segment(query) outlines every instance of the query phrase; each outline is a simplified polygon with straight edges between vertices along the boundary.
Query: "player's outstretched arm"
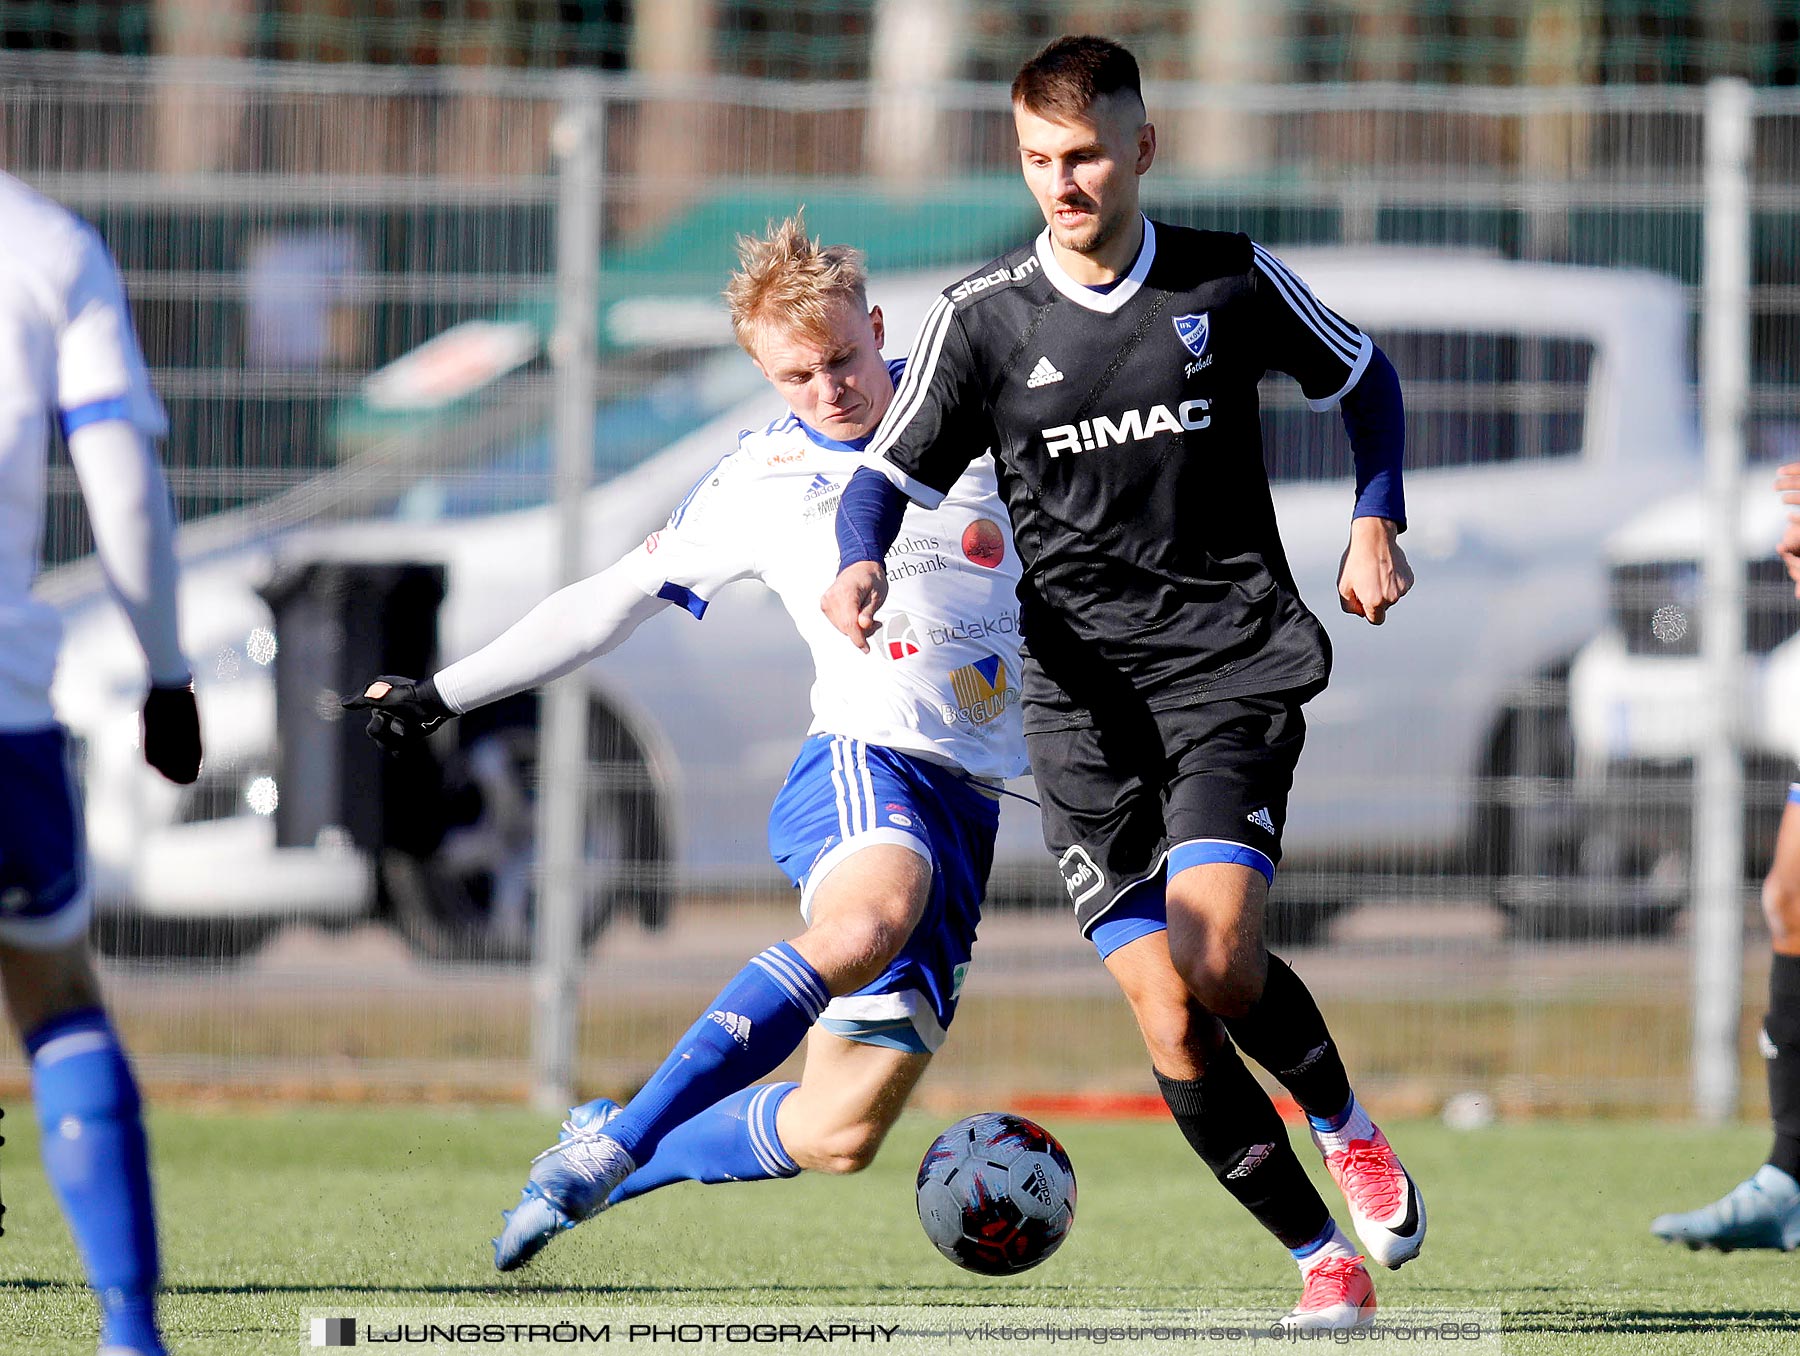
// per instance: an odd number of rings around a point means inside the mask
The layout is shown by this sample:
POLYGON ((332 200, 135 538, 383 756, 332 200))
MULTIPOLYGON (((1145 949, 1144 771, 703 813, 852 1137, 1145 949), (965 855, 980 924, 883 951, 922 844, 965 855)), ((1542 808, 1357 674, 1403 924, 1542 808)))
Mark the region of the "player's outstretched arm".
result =
POLYGON ((343 702, 346 710, 370 710, 369 736, 393 752, 424 738, 447 719, 552 680, 613 649, 647 619, 669 605, 665 598, 645 594, 622 563, 568 586, 544 600, 494 641, 423 682, 392 676, 377 677, 362 693, 343 702))
POLYGON ((142 713, 142 745, 146 761, 166 778, 181 785, 196 781, 203 754, 190 668, 180 649, 178 637, 177 565, 173 547, 174 521, 168 486, 149 439, 128 421, 108 419, 74 428, 68 436, 69 451, 89 512, 102 569, 146 656, 150 685, 142 713))

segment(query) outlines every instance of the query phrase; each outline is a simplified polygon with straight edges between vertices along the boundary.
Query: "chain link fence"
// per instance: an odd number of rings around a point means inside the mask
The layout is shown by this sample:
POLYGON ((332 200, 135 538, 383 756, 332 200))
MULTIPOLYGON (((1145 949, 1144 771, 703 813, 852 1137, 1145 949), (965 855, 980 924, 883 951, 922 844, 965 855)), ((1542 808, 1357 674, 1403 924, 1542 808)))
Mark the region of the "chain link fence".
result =
MULTIPOLYGON (((71 614, 59 699, 86 762, 89 834, 117 1009, 152 1081, 511 1097, 525 1088, 537 705, 515 701, 458 724, 416 781, 369 756, 326 699, 374 671, 418 672, 486 642, 550 588, 557 117, 573 101, 598 101, 602 248, 588 565, 601 568, 655 527, 695 477, 780 405, 730 340, 719 299, 735 237, 804 205, 814 232, 867 249, 898 354, 936 289, 1042 225, 1017 176, 1004 88, 574 76, 526 71, 76 61, 0 56, 0 163, 91 217, 117 253, 173 430, 166 454, 185 525, 187 643, 196 660, 210 759, 200 786, 177 794, 137 766, 131 642, 99 596, 72 474, 54 473, 45 587, 71 614)), ((1351 627, 1331 603, 1351 489, 1343 431, 1276 379, 1264 387, 1269 466, 1296 576, 1337 649, 1333 686, 1312 704, 1272 922, 1374 1098, 1417 1110, 1475 1090, 1514 1110, 1678 1111, 1689 1099, 1691 820, 1703 521, 1694 345, 1702 256, 1704 93, 1687 89, 1163 85, 1150 92, 1162 146, 1144 191, 1159 220, 1250 232, 1391 353, 1407 388, 1414 594, 1379 631, 1351 627)), ((627 1090, 743 956, 793 927, 792 901, 765 855, 761 820, 805 726, 806 659, 774 600, 741 588, 697 626, 661 619, 591 669, 579 1081, 627 1090)), ((1791 253, 1799 98, 1763 90, 1754 108, 1749 474, 1743 509, 1750 679, 1737 717, 1746 765, 1746 1051, 1765 974, 1753 896, 1800 733, 1780 696, 1800 613, 1772 557, 1780 515, 1760 466, 1800 456, 1800 294, 1791 253)), ((990 914, 955 1034, 926 1087, 944 1097, 1154 1091, 1125 1007, 1068 921, 1028 806, 1009 803, 990 914)))

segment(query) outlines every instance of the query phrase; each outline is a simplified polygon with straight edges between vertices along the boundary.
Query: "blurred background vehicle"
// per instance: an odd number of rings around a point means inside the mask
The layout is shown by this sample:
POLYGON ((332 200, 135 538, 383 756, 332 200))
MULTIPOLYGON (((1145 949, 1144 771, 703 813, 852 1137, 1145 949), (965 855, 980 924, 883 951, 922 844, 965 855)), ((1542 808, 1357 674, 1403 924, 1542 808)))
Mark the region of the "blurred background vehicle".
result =
MULTIPOLYGON (((1705 710, 1711 701, 1701 656, 1700 568, 1707 529, 1707 499, 1691 491, 1653 505, 1612 534, 1607 543, 1609 609, 1607 627, 1580 650, 1570 671, 1566 764, 1572 780, 1557 826, 1540 847, 1570 893, 1616 913, 1622 925, 1662 929, 1686 906, 1692 873, 1694 761, 1708 734, 1705 710)), ((1748 475, 1738 522, 1744 565, 1746 657, 1738 732, 1746 782, 1743 834, 1747 876, 1759 880, 1768 868, 1778 822, 1800 757, 1800 643, 1800 615, 1792 583, 1774 550, 1787 512, 1771 489, 1772 462, 1748 475)))
MULTIPOLYGON (((1692 475, 1695 454, 1681 291, 1653 275, 1398 250, 1310 251, 1290 260, 1325 301, 1369 328, 1406 374, 1410 401, 1409 538, 1423 587, 1376 633, 1334 606, 1353 473, 1339 422, 1314 415, 1279 381, 1267 388, 1268 452, 1291 563, 1337 649, 1334 684, 1307 708, 1312 732, 1292 809, 1276 926, 1286 941, 1312 940, 1334 912, 1379 888, 1368 879, 1466 860, 1495 878, 1502 907, 1521 908, 1526 832, 1482 795, 1492 778, 1543 775, 1534 732, 1567 715, 1523 702, 1601 623, 1604 579, 1599 547, 1614 513, 1692 475)), ((128 742, 136 712, 117 613, 100 598, 74 608, 57 697, 87 749, 89 830, 107 942, 116 949, 209 952, 255 942, 282 918, 391 918, 427 955, 523 959, 529 948, 538 705, 528 696, 461 722, 439 739, 443 768, 423 781, 342 738, 334 701, 376 671, 422 673, 478 648, 553 588, 548 508, 479 514, 494 496, 479 480, 450 486, 426 471, 378 518, 283 532, 190 566, 185 609, 212 752, 202 784, 173 796, 141 773, 128 742), (358 781, 407 780, 406 812, 353 802, 358 781), (301 754, 321 746, 361 777, 312 775, 301 754), (388 649, 409 621, 427 637, 410 655, 388 649), (344 652, 321 668, 322 629, 344 633, 344 652), (431 572, 433 584, 408 596, 399 567, 431 572)), ((741 584, 699 626, 659 620, 587 671, 593 717, 591 870, 583 936, 595 937, 622 899, 646 921, 661 922, 673 895, 779 882, 766 855, 765 813, 809 718, 810 660, 771 594, 741 584)), ((745 360, 730 352, 701 356, 657 382, 691 421, 745 393, 728 411, 588 493, 587 566, 599 569, 661 524, 668 509, 737 437, 780 411, 745 360)), ((1010 799, 997 863, 996 902, 1062 907, 1033 811, 1010 799)), ((943 278, 877 280, 874 293, 896 336, 910 335, 943 278)), ((644 442, 634 399, 602 408, 597 438, 644 442)))

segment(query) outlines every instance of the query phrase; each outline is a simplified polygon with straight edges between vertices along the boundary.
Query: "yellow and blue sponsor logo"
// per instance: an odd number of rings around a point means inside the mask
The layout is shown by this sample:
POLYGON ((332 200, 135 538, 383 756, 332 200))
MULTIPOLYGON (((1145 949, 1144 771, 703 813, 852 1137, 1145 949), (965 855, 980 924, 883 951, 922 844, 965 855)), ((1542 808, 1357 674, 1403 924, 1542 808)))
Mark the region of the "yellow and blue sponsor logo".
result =
POLYGON ((956 706, 942 706, 942 714, 946 724, 962 722, 980 727, 996 719, 1019 700, 1020 690, 1010 683, 1006 663, 1000 656, 990 655, 952 671, 949 675, 956 706))

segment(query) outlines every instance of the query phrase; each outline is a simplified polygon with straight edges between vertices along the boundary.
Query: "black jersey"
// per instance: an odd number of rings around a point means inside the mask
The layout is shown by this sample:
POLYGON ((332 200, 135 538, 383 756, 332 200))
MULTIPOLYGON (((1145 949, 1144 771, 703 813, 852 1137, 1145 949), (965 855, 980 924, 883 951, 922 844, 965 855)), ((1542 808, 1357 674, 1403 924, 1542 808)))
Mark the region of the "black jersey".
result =
POLYGON ((1375 347, 1358 329, 1319 303, 1303 282, 1248 237, 1148 223, 1134 269, 1106 293, 1080 286, 1054 260, 1047 233, 945 291, 923 325, 903 381, 869 450, 876 466, 915 501, 933 506, 966 468, 973 449, 992 449, 1024 569, 1020 585, 1027 731, 1091 723, 1130 690, 1153 710, 1201 700, 1306 687, 1322 682, 1329 669, 1328 639, 1297 593, 1278 532, 1262 454, 1257 385, 1268 369, 1295 376, 1315 410, 1330 409, 1360 377, 1375 347))

